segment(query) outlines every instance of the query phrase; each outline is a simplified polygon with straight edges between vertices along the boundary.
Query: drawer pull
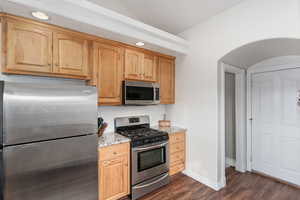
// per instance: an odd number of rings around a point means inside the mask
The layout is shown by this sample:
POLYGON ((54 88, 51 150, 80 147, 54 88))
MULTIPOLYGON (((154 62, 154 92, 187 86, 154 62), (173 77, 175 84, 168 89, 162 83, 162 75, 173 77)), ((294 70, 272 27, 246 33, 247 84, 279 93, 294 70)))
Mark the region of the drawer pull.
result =
POLYGON ((110 161, 105 161, 104 164, 104 166, 106 166, 110 165, 110 161))

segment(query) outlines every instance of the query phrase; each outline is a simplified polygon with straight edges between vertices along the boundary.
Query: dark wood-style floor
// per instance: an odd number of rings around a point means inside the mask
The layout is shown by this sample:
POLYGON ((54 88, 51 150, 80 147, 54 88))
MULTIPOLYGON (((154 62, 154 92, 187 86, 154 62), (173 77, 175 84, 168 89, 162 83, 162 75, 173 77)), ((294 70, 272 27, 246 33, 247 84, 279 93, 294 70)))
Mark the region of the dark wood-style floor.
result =
POLYGON ((217 192, 210 188, 198 182, 193 179, 182 174, 178 174, 173 176, 170 184, 158 190, 151 193, 140 199, 141 200, 300 200, 300 189, 278 182, 272 179, 251 173, 241 173, 237 172, 232 168, 228 168, 226 172, 227 174, 227 186, 221 190, 217 192))

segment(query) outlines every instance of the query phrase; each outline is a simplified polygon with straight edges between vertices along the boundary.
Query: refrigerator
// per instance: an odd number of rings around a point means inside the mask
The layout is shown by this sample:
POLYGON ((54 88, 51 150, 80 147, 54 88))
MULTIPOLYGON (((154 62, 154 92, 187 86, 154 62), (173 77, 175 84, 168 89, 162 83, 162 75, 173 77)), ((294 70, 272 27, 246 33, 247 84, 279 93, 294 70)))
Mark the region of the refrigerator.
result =
POLYGON ((75 86, 42 84, 38 83, 16 83, 0 81, 1 120, 0 127, 1 132, 0 136, 1 152, 0 157, 1 161, 0 166, 1 200, 98 200, 98 148, 97 125, 97 93, 96 88, 88 86, 75 86))

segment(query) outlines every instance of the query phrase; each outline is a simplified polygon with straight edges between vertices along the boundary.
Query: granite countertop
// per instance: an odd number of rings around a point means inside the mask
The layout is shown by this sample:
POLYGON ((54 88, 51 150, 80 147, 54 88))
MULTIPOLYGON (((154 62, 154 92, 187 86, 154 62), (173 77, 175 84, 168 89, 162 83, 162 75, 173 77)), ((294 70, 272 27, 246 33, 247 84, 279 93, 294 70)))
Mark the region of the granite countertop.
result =
MULTIPOLYGON (((99 137, 99 147, 104 147, 116 144, 119 144, 128 142, 132 141, 130 139, 119 134, 114 132, 110 132, 108 133, 104 133, 103 136, 99 137)), ((162 131, 169 132, 167 133, 171 134, 179 132, 184 132, 187 130, 184 128, 182 128, 174 126, 163 128, 162 128, 158 126, 154 126, 150 128, 156 129, 162 131)))
POLYGON ((164 128, 157 126, 152 127, 150 128, 156 129, 162 131, 169 132, 167 133, 171 134, 179 132, 185 132, 187 129, 174 126, 168 127, 164 127, 164 128))
POLYGON ((112 132, 108 133, 104 133, 100 138, 99 136, 99 147, 103 147, 112 145, 116 144, 127 143, 125 142, 130 142, 130 139, 119 134, 117 133, 112 132))

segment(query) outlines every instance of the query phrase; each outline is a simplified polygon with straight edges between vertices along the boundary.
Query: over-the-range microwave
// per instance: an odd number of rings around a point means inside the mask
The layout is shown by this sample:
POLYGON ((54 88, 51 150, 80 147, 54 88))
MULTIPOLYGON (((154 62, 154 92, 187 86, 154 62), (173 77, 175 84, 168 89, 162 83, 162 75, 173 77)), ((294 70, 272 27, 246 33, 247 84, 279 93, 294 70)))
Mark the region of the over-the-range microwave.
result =
POLYGON ((123 103, 126 105, 150 105, 159 104, 160 102, 160 88, 158 83, 154 83, 141 81, 124 81, 123 84, 123 103))

